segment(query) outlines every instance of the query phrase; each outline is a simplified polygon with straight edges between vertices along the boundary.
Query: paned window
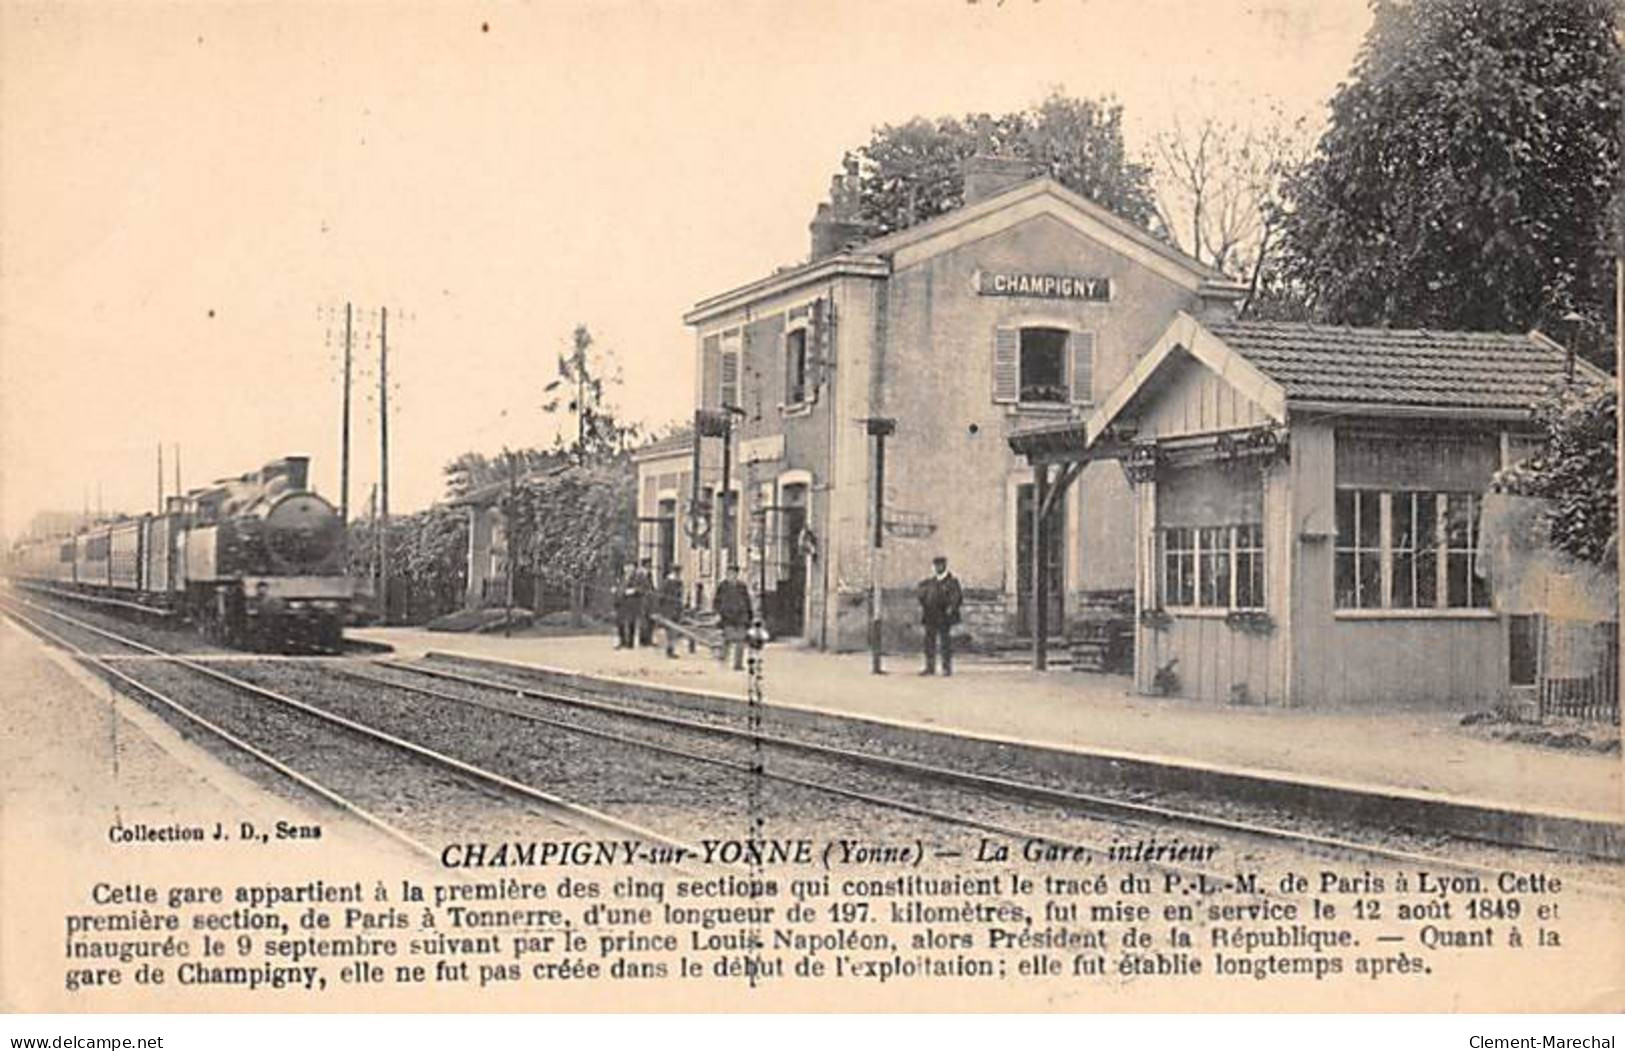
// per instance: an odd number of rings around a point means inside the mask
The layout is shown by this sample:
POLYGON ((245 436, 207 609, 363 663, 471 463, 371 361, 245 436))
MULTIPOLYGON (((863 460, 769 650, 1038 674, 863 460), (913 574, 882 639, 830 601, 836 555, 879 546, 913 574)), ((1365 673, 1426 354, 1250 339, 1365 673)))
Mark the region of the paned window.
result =
POLYGON ((1263 526, 1254 524, 1189 527, 1178 526, 1159 529, 1161 577, 1161 602, 1164 607, 1228 610, 1261 609, 1265 608, 1263 526))
POLYGON ((1335 605, 1340 609, 1437 609, 1488 608, 1490 601, 1489 583, 1478 574, 1476 564, 1481 497, 1473 493, 1343 488, 1336 491, 1335 605))
POLYGON ((798 406, 807 402, 807 327, 801 326, 789 329, 784 337, 786 374, 785 379, 785 406, 798 406))

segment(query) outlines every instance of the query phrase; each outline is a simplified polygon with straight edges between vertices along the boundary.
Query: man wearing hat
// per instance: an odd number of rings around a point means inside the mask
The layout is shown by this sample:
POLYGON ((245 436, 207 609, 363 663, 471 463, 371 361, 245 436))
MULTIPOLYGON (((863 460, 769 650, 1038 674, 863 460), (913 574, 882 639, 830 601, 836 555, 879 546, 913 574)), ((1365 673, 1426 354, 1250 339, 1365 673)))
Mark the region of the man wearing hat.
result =
POLYGON ((634 575, 634 582, 637 593, 636 602, 636 632, 639 645, 647 647, 652 646, 654 629, 653 616, 656 609, 658 590, 654 579, 652 558, 642 558, 634 575))
POLYGON ((723 636, 723 645, 718 659, 725 661, 728 653, 732 649, 734 670, 745 670, 743 661, 747 632, 753 620, 753 606, 747 586, 740 580, 738 565, 729 565, 725 579, 717 585, 712 605, 719 618, 723 636))
POLYGON ((944 675, 952 675, 952 628, 959 622, 962 599, 962 590, 956 577, 948 571, 948 559, 940 555, 933 559, 933 574, 923 579, 918 586, 918 596, 922 611, 922 623, 924 627, 926 664, 920 675, 935 675, 938 651, 940 647, 944 675))

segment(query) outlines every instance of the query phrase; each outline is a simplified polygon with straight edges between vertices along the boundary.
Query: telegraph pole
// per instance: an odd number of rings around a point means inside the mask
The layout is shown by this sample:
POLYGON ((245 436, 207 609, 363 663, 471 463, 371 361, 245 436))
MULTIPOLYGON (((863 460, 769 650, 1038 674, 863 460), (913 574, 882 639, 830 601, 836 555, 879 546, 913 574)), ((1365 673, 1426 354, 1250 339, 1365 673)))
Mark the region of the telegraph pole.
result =
POLYGON ((162 445, 161 441, 157 443, 156 513, 161 514, 164 509, 164 473, 163 468, 162 445))
POLYGON ((389 621, 389 579, 388 549, 386 536, 389 526, 389 444, 388 419, 387 327, 387 307, 381 307, 380 312, 380 369, 379 380, 380 402, 380 431, 381 449, 379 499, 380 572, 382 585, 383 621, 386 625, 389 621))
POLYGON ((351 414, 352 352, 352 304, 347 301, 345 311, 343 395, 341 439, 341 523, 347 526, 349 521, 348 516, 350 484, 350 436, 351 414))
POLYGON ((375 599, 378 594, 378 572, 381 564, 379 560, 383 549, 382 535, 378 528, 378 488, 375 483, 371 489, 369 496, 369 517, 373 529, 374 557, 372 571, 374 582, 374 589, 375 599))

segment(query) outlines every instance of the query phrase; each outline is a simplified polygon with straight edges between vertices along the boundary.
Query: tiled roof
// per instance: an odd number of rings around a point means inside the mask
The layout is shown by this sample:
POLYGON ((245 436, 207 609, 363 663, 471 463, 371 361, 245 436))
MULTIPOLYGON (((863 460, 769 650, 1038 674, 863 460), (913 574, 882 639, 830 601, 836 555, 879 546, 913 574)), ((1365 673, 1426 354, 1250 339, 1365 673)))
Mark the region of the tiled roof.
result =
MULTIPOLYGON (((1289 401, 1361 402, 1428 407, 1499 409, 1526 408, 1565 374, 1567 354, 1555 345, 1536 335, 1345 327, 1301 323, 1239 322, 1203 323, 1217 337, 1283 388, 1289 401)), ((1582 363, 1578 368, 1595 377, 1596 373, 1582 363)))

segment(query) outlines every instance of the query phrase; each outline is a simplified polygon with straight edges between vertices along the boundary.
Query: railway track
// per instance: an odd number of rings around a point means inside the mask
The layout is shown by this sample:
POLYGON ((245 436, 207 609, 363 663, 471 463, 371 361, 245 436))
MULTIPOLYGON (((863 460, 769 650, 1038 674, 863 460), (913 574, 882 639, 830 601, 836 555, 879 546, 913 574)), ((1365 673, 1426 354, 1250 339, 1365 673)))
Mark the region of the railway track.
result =
MULTIPOLYGON (((524 685, 518 676, 508 679, 421 664, 381 660, 349 673, 385 683, 374 671, 386 671, 485 692, 485 697, 465 696, 467 702, 512 712, 514 699, 593 720, 609 717, 641 723, 655 731, 723 741, 735 754, 765 748, 768 754, 816 757, 838 766, 878 771, 922 784, 1033 806, 1049 807, 1073 817, 1110 823, 1119 830, 1126 827, 1154 835, 1208 833, 1230 841, 1279 848, 1334 860, 1348 860, 1493 877, 1510 866, 1362 841, 1352 837, 1077 791, 1052 784, 954 767, 745 726, 712 714, 703 719, 656 709, 656 705, 619 703, 524 685)), ((1625 892, 1618 882, 1586 877, 1597 872, 1619 876, 1619 866, 1574 859, 1586 871, 1570 884, 1613 895, 1625 892)), ((1107 856, 1111 842, 1073 837, 1051 837, 1107 856)), ((434 696, 453 697, 445 691, 396 681, 392 685, 434 696)), ((1189 874, 1199 870, 1189 866, 1161 865, 1166 869, 1189 874)), ((1515 850, 1510 852, 1550 861, 1542 852, 1515 850)), ((549 720, 537 711, 516 711, 528 719, 549 720)), ((769 767, 765 776, 786 776, 769 767)), ((1045 838, 1041 833, 1027 832, 1029 838, 1045 838)))
POLYGON ((17 624, 58 647, 100 675, 280 777, 418 853, 437 860, 441 851, 430 843, 434 833, 467 835, 471 829, 463 819, 448 829, 444 816, 468 817, 483 814, 493 833, 512 834, 514 817, 536 835, 630 836, 684 850, 694 849, 636 825, 600 813, 406 739, 391 735, 209 666, 197 658, 170 653, 36 603, 7 596, 0 607, 17 624), (114 652, 92 652, 75 642, 69 632, 85 634, 114 652), (189 683, 176 682, 176 670, 194 675, 189 683), (299 767, 320 766, 317 774, 299 767))
MULTIPOLYGON (((837 825, 855 820, 856 810, 882 810, 914 820, 909 838, 917 837, 920 818, 933 825, 1107 856, 1126 831, 1155 837, 1205 835, 1228 848, 1220 853, 1229 872, 1242 863, 1265 868, 1285 854, 1301 864, 1304 854, 1332 862, 1376 863, 1492 877, 1510 865, 1364 842, 1351 838, 1084 793, 1064 788, 732 725, 720 718, 697 719, 641 706, 537 689, 512 679, 400 662, 291 661, 226 676, 207 665, 211 658, 169 658, 178 664, 284 701, 277 691, 250 679, 263 674, 301 679, 301 690, 319 694, 324 679, 345 678, 364 688, 375 717, 389 709, 395 730, 382 730, 324 709, 324 717, 417 749, 404 735, 415 730, 412 717, 434 722, 456 711, 481 713, 494 737, 516 741, 544 733, 555 744, 564 735, 620 751, 656 757, 663 765, 723 771, 734 802, 745 792, 754 808, 763 805, 762 784, 824 799, 823 816, 837 825)), ((85 623, 99 637, 162 657, 162 652, 85 623)), ((1161 869, 1213 878, 1214 866, 1154 863, 1161 869)), ((1590 891, 1618 895, 1618 882, 1582 878, 1577 882, 1590 891)), ((438 754, 456 764, 486 771, 485 764, 438 754)), ((515 784, 514 774, 485 771, 515 784)), ((959 857, 960 853, 938 848, 938 857, 959 857)), ((591 812, 602 814, 605 802, 599 799, 591 812)), ((638 804, 637 798, 609 802, 638 804)), ((103 664, 121 663, 117 654, 103 664)))
MULTIPOLYGON (((521 781, 512 756, 501 754, 505 749, 485 747, 486 755, 477 761, 406 737, 434 736, 433 724, 444 720, 431 718, 420 708, 408 710, 379 703, 376 696, 342 698, 330 692, 318 702, 289 696, 288 692, 243 677, 244 666, 234 661, 232 674, 211 666, 215 658, 172 655, 87 621, 30 603, 30 613, 19 613, 15 603, 9 603, 6 611, 36 631, 63 646, 100 671, 194 720, 197 716, 174 698, 184 687, 177 682, 159 690, 151 683, 180 669, 337 726, 342 729, 448 767, 461 774, 574 811, 584 811, 617 835, 636 834, 639 838, 662 842, 692 855, 704 852, 672 836, 654 832, 643 825, 607 815, 603 809, 583 806, 521 781), (118 650, 109 654, 92 654, 40 623, 40 615, 65 623, 118 650), (371 708, 372 725, 356 717, 357 708, 371 708), (130 667, 139 668, 140 681, 130 674, 130 667), (492 769, 506 764, 510 770, 492 769), (378 723, 394 724, 382 729, 378 723)), ((958 815, 942 813, 869 794, 841 790, 781 776, 770 779, 778 786, 787 786, 795 796, 792 800, 765 798, 751 791, 754 782, 760 782, 760 771, 745 763, 730 762, 669 748, 661 751, 664 756, 722 770, 731 776, 723 783, 700 784, 714 798, 679 800, 690 816, 707 814, 706 806, 726 810, 728 804, 750 797, 751 806, 764 806, 775 813, 773 823, 781 828, 810 809, 808 793, 835 794, 854 805, 845 812, 826 815, 849 829, 870 825, 865 831, 895 838, 900 831, 894 818, 885 829, 860 820, 856 808, 900 811, 914 817, 926 817, 957 828, 970 827, 1011 837, 1022 837, 1033 833, 958 815)), ((651 791, 629 798, 600 800, 607 804, 647 805, 662 795, 682 796, 684 791, 668 772, 655 778, 651 791)), ((610 733, 584 733, 580 727, 553 727, 573 738, 587 738, 641 752, 649 751, 646 743, 610 733)), ((747 814, 732 814, 736 820, 711 820, 692 830, 716 836, 745 831, 747 814)), ((556 733, 550 740, 527 740, 524 747, 553 756, 567 751, 556 733)), ((266 672, 286 678, 300 662, 267 662, 266 672)), ((330 678, 332 662, 305 662, 305 669, 316 678, 330 678)), ((580 787, 567 768, 551 770, 553 781, 580 787)), ((464 715, 482 710, 459 698, 449 702, 464 715)), ((503 743, 520 740, 521 734, 499 732, 488 735, 503 743)), ((691 789, 700 779, 689 773, 676 779, 691 789)), ((306 682, 302 694, 317 692, 320 683, 306 682)), ((243 735, 230 734, 234 747, 244 747, 243 735)), ((379 687, 400 694, 375 680, 369 693, 376 695, 379 687)), ((379 824, 376 814, 365 815, 371 823, 379 824)), ((211 723, 208 728, 219 733, 221 729, 211 723)))

